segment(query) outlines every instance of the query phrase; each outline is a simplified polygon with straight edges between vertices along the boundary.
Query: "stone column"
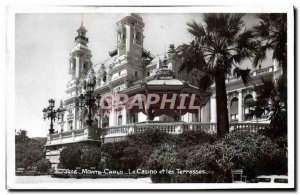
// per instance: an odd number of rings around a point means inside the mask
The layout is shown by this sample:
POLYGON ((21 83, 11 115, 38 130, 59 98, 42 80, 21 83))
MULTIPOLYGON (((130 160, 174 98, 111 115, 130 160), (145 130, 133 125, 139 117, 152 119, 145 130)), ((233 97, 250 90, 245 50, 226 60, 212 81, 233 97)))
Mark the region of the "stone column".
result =
POLYGON ((122 115, 122 125, 126 125, 127 123, 127 112, 125 107, 121 109, 123 110, 121 111, 122 115))
POLYGON ((132 35, 131 30, 131 26, 129 25, 127 25, 125 26, 126 30, 126 39, 125 42, 126 46, 125 50, 126 48, 126 53, 129 53, 131 49, 130 46, 131 48, 131 37, 132 35))
POLYGON ((229 122, 231 122, 231 99, 229 94, 227 92, 227 102, 228 116, 229 122))
POLYGON ((243 121, 243 111, 244 111, 243 107, 244 109, 243 100, 242 90, 237 91, 239 92, 238 103, 238 112, 239 118, 238 116, 238 121, 241 122, 243 121))
POLYGON ((204 118, 205 112, 205 110, 206 106, 202 106, 200 112, 200 121, 198 122, 205 122, 204 118))
POLYGON ((102 128, 102 117, 103 115, 101 107, 99 110, 98 117, 98 127, 101 128, 102 128))
POLYGON ((211 105, 211 113, 210 122, 216 122, 217 115, 216 110, 216 99, 215 95, 213 95, 210 100, 211 102, 210 107, 211 105))

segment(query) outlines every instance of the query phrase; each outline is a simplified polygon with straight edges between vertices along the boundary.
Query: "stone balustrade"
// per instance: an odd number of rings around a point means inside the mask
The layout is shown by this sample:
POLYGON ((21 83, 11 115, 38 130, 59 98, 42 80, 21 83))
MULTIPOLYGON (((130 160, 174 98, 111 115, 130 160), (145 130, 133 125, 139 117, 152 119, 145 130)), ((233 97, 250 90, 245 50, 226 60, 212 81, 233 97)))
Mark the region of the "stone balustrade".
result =
MULTIPOLYGON (((201 130, 206 132, 210 134, 216 134, 217 130, 217 123, 193 122, 168 122, 150 121, 146 123, 139 123, 131 124, 116 126, 105 127, 104 132, 101 136, 102 140, 112 140, 116 140, 121 139, 130 134, 141 133, 145 131, 150 129, 155 130, 159 130, 167 133, 174 134, 179 134, 185 131, 196 130, 201 130)), ((48 135, 47 144, 51 145, 52 144, 60 144, 67 143, 75 141, 86 140, 89 138, 89 131, 86 127, 82 129, 67 131, 50 135, 48 135)), ((269 123, 241 123, 235 122, 237 123, 229 123, 230 128, 230 132, 235 131, 245 131, 256 132, 259 130, 269 127, 269 123)))
MULTIPOLYGON (((106 132, 104 136, 103 135, 104 138, 109 137, 126 136, 125 135, 144 132, 146 130, 150 129, 154 130, 159 129, 159 130, 167 133, 176 134, 183 133, 181 132, 192 130, 201 130, 211 134, 215 134, 217 131, 217 123, 192 122, 187 123, 185 122, 162 123, 160 122, 155 123, 155 120, 154 122, 138 124, 131 124, 119 126, 105 127, 106 132)), ((265 128, 269 127, 269 123, 241 123, 235 122, 237 123, 230 123, 230 132, 235 131, 247 131, 256 132, 261 129, 265 129, 265 128)))
POLYGON ((86 127, 84 128, 78 129, 76 130, 66 131, 53 134, 47 136, 47 141, 46 146, 54 145, 58 145, 68 143, 78 142, 82 141, 93 140, 99 141, 100 139, 100 135, 95 134, 95 131, 100 128, 92 127, 86 127))
POLYGON ((230 123, 230 132, 233 131, 244 131, 257 132, 258 130, 262 130, 268 127, 269 127, 269 123, 230 123))

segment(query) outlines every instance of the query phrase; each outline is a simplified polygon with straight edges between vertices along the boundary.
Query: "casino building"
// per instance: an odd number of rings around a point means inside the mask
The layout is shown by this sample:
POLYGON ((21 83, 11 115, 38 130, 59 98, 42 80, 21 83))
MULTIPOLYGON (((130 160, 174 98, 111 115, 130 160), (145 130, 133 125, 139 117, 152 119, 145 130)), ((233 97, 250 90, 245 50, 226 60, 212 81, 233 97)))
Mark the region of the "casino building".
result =
MULTIPOLYGON (((69 59, 69 81, 66 88, 67 98, 60 103, 60 118, 57 122, 56 133, 48 135, 46 146, 47 150, 46 155, 55 168, 59 163, 59 155, 62 148, 67 144, 78 142, 85 142, 89 144, 99 144, 103 142, 110 142, 119 140, 131 133, 141 132, 146 129, 158 129, 171 133, 179 133, 186 130, 199 129, 214 133, 216 129, 216 109, 215 88, 214 84, 209 91, 200 91, 195 81, 204 75, 200 72, 193 72, 189 75, 184 71, 179 72, 180 61, 174 54, 175 46, 171 44, 166 54, 155 56, 143 47, 144 37, 143 30, 145 25, 140 15, 136 14, 127 14, 116 23, 116 48, 109 52, 109 58, 104 62, 97 64, 92 63, 92 53, 88 46, 89 40, 87 36, 87 31, 82 23, 77 31, 78 35, 75 38, 75 45, 71 51, 69 59), (96 103, 97 97, 109 96, 113 98, 117 94, 127 94, 129 104, 136 94, 142 94, 146 96, 155 92, 161 97, 166 94, 165 98, 170 98, 169 94, 195 94, 194 102, 197 109, 184 108, 176 109, 171 109, 169 103, 162 109, 159 102, 148 107, 133 106, 130 110, 127 105, 104 109, 97 103, 92 107, 84 106, 84 102, 88 97, 80 94, 92 94, 96 103)), ((244 103, 257 97, 251 86, 245 86, 241 80, 233 77, 229 77, 226 81, 230 130, 243 129, 256 129, 268 124, 267 116, 259 119, 246 120, 244 116, 250 110, 244 103)), ((276 65, 251 71, 252 82, 258 83, 261 77, 272 76, 276 79, 282 72, 276 65)), ((191 102, 190 95, 185 102, 191 102)), ((109 104, 109 98, 103 102, 109 104)))

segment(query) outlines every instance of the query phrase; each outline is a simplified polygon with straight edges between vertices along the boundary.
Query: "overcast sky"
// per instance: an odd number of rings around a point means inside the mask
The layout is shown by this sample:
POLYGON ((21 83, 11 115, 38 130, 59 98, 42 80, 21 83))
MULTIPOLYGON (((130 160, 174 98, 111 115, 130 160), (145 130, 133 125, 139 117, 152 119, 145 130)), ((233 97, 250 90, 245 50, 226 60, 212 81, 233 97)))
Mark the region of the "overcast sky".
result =
MULTIPOLYGON (((49 128, 49 121, 44 122, 42 118, 42 109, 48 105, 48 99, 53 97, 56 101, 57 106, 60 100, 65 97, 66 84, 69 78, 68 73, 68 62, 70 50, 74 45, 74 39, 77 35, 76 31, 80 25, 81 19, 81 14, 17 14, 16 17, 16 115, 16 129, 24 129, 28 131, 30 137, 46 136, 49 128)), ((174 43, 176 46, 191 40, 191 36, 187 31, 186 23, 193 20, 201 22, 201 14, 141 14, 145 23, 144 34, 144 48, 150 51, 154 55, 158 55, 166 52, 170 43, 174 43)), ((93 64, 100 63, 109 57, 108 52, 115 48, 116 40, 116 23, 124 14, 84 14, 83 19, 84 25, 88 31, 87 36, 90 41, 88 45, 93 55, 92 60, 93 64)), ((247 15, 245 19, 249 27, 255 23, 254 15, 247 15)), ((269 60, 262 65, 264 66, 271 65, 271 60, 269 60)))

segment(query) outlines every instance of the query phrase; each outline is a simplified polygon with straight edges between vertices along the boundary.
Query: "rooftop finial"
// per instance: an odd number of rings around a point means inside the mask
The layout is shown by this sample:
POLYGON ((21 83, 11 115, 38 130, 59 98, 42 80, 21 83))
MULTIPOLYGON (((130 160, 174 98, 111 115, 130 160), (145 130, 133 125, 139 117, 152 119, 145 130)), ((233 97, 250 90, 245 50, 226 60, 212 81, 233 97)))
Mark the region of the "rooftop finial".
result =
POLYGON ((81 24, 78 30, 77 31, 81 36, 85 36, 85 34, 87 31, 83 25, 83 14, 81 14, 81 24))

